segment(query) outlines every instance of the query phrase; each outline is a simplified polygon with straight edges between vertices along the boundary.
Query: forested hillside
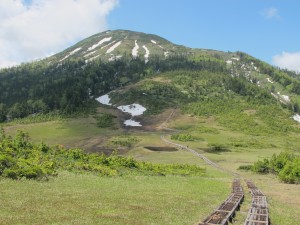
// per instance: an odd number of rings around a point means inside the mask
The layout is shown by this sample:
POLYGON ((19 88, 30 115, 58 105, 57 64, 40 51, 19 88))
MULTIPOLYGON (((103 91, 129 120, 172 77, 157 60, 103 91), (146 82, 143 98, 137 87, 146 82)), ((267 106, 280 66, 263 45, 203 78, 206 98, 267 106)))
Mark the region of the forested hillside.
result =
MULTIPOLYGON (((169 72, 171 78, 174 71, 176 79, 170 84, 151 85, 151 82, 147 84, 147 88, 159 95, 169 94, 172 100, 165 103, 160 102, 156 97, 150 95, 142 102, 147 105, 152 104, 160 105, 161 109, 180 104, 188 99, 189 102, 216 99, 220 96, 230 95, 230 91, 251 99, 257 99, 261 102, 266 101, 274 102, 276 100, 296 113, 299 111, 300 82, 298 76, 293 72, 277 69, 244 53, 228 53, 209 50, 191 49, 175 45, 157 36, 127 31, 112 31, 95 35, 56 55, 49 58, 0 71, 0 122, 33 115, 54 112, 67 115, 84 110, 95 103, 94 99, 105 93, 138 81, 156 76, 164 72, 169 72), (139 53, 140 47, 138 43, 143 43, 143 52, 139 53), (100 56, 86 59, 92 55, 100 56), (177 73, 184 70, 179 77, 177 73), (115 58, 107 59, 108 55, 115 58), (177 88, 178 84, 184 89, 177 88), (196 74, 195 71, 204 71, 196 74), (115 57, 117 52, 119 57, 115 57)), ((140 96, 143 90, 136 92, 130 94, 140 96)), ((129 97, 124 97, 123 102, 129 97)))

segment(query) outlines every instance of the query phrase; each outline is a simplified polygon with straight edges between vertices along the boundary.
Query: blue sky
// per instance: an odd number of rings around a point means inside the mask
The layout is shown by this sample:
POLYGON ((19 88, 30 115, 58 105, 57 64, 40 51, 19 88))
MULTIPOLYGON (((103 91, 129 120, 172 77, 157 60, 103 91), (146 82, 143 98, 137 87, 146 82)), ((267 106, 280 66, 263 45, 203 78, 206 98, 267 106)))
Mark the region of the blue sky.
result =
POLYGON ((197 48, 205 48, 226 51, 243 51, 267 62, 271 63, 274 56, 284 52, 295 53, 300 51, 300 42, 299 44, 300 31, 299 27, 300 23, 300 0, 150 0, 119 0, 119 6, 112 11, 108 18, 108 24, 111 29, 126 29, 157 34, 175 43, 197 48))
POLYGON ((300 46, 299 42, 300 32, 299 26, 300 22, 300 0, 294 0, 0 0, 0 68, 48 56, 63 50, 85 38, 108 29, 125 29, 155 34, 163 37, 174 43, 196 48, 202 48, 226 51, 242 51, 269 63, 285 68, 300 71, 300 46))

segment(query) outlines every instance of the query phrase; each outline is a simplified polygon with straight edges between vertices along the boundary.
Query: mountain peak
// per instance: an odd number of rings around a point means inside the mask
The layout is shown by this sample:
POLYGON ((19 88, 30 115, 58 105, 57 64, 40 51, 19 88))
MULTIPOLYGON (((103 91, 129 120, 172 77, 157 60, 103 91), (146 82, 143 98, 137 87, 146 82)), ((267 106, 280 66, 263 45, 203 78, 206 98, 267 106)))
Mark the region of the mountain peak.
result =
POLYGON ((165 39, 153 34, 146 34, 141 32, 137 32, 125 30, 115 30, 113 31, 109 30, 94 35, 79 42, 66 50, 51 57, 51 61, 62 63, 67 60, 77 59, 81 58, 88 62, 98 59, 105 61, 111 61, 119 59, 126 55, 134 58, 141 57, 145 59, 147 63, 151 55, 158 55, 165 58, 172 54, 177 54, 181 52, 187 51, 188 48, 174 44, 165 39))

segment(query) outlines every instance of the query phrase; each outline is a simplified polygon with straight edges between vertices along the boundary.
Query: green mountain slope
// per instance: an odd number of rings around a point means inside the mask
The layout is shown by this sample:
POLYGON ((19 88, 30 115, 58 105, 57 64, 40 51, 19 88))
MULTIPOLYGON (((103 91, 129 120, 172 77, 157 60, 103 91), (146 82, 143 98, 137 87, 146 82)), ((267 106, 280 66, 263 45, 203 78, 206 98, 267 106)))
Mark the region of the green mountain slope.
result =
MULTIPOLYGON (((261 89, 270 101, 275 100, 296 113, 299 111, 300 82, 295 74, 289 71, 280 70, 269 65, 244 53, 237 52, 233 53, 201 49, 193 49, 182 46, 176 45, 158 36, 154 35, 122 30, 108 31, 94 35, 78 43, 62 52, 43 60, 0 71, 0 122, 16 118, 21 118, 31 115, 53 112, 68 114, 82 110, 94 104, 97 97, 108 92, 142 80, 157 76, 161 73, 182 70, 187 71, 180 77, 176 76, 178 80, 171 80, 173 87, 164 86, 158 87, 153 85, 160 90, 152 90, 160 93, 167 87, 172 95, 166 100, 166 104, 160 103, 159 110, 153 108, 153 113, 179 104, 185 101, 196 102, 214 96, 222 96, 231 91, 239 95, 251 98, 259 98, 257 86, 261 89), (205 79, 201 81, 202 75, 191 77, 188 71, 205 71, 212 74, 201 73, 205 79)), ((148 99, 144 101, 160 102, 158 98, 148 99)))

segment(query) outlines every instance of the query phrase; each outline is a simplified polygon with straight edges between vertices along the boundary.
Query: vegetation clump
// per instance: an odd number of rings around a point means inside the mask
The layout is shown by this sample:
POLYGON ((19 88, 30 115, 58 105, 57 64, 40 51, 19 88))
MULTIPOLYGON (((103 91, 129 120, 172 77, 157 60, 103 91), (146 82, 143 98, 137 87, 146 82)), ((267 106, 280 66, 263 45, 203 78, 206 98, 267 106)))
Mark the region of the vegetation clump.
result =
POLYGON ((175 134, 171 135, 171 139, 174 140, 185 142, 194 141, 197 139, 195 137, 188 133, 181 133, 179 134, 175 134))
POLYGON ((117 117, 111 114, 106 113, 102 113, 101 115, 95 117, 95 118, 97 121, 97 126, 101 128, 108 128, 113 126, 114 124, 114 123, 113 119, 117 117))
MULTIPOLYGON (((286 152, 281 152, 279 155, 275 154, 269 159, 258 160, 257 162, 256 162, 250 167, 252 171, 263 174, 272 173, 277 175, 281 181, 285 182, 286 183, 292 183, 299 184, 300 182, 300 158, 299 156, 292 153, 286 152)), ((249 167, 249 166, 245 167, 248 171, 249 167)), ((245 169, 244 167, 240 167, 240 169, 245 169)))
POLYGON ((205 174, 205 169, 193 165, 169 164, 154 164, 146 162, 137 161, 131 157, 123 157, 116 154, 109 156, 85 153, 82 149, 66 149, 62 146, 50 147, 42 143, 40 144, 34 144, 30 142, 28 134, 20 131, 18 133, 14 138, 6 135, 3 130, 0 133, 0 176, 15 179, 46 179, 50 176, 56 176, 60 170, 66 170, 76 172, 92 172, 101 176, 115 176, 135 174, 146 175, 166 175, 170 174, 175 175, 194 175, 201 176, 205 174))

